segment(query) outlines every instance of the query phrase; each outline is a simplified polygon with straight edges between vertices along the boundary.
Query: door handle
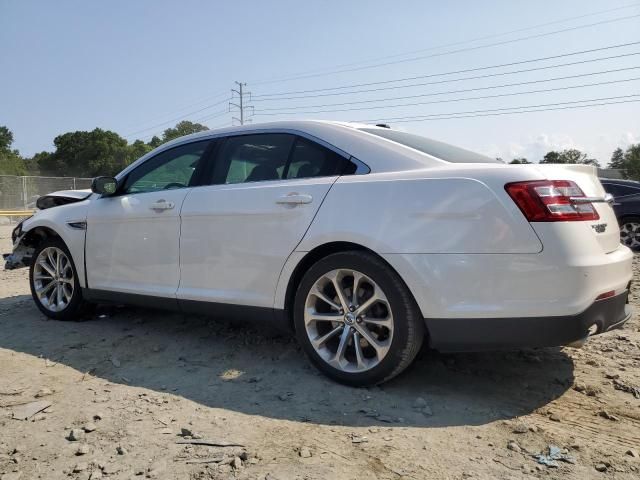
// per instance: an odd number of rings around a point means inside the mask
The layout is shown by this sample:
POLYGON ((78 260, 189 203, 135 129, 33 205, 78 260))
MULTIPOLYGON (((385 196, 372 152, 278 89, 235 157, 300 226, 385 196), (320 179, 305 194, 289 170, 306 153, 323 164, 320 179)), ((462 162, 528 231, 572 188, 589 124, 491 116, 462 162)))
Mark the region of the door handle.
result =
POLYGON ((153 211, 169 210, 174 208, 175 204, 172 202, 167 202, 164 200, 159 200, 159 201, 150 205, 150 209, 155 210, 153 211))
POLYGON ((291 205, 308 204, 312 202, 313 198, 310 194, 299 194, 294 192, 282 196, 277 199, 276 203, 279 204, 291 205))

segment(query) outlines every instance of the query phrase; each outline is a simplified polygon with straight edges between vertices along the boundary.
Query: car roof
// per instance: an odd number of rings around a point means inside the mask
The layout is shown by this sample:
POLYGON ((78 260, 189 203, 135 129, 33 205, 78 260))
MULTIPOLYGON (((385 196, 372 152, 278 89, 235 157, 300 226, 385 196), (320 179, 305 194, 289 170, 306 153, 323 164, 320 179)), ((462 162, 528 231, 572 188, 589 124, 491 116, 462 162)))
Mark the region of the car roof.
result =
POLYGON ((119 179, 141 163, 163 151, 190 142, 239 134, 279 132, 300 135, 322 144, 347 157, 352 156, 364 163, 375 173, 380 172, 403 171, 450 164, 438 158, 370 133, 363 132, 361 128, 389 130, 385 127, 360 123, 319 120, 293 120, 289 121, 277 121, 228 127, 204 131, 181 137, 166 143, 148 153, 130 165, 117 175, 119 179))

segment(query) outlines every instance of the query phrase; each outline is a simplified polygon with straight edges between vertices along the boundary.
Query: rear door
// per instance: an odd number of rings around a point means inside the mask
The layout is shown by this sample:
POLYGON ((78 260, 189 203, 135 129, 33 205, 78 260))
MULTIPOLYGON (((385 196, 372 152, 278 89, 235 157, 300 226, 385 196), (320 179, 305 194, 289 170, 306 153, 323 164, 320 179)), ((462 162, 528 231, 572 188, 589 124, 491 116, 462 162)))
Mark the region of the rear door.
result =
POLYGON ((348 171, 350 163, 338 154, 316 143, 285 133, 266 133, 230 137, 223 141, 216 156, 211 175, 211 185, 194 188, 185 200, 181 214, 181 233, 180 256, 181 276, 178 299, 236 304, 263 307, 272 307, 277 280, 287 258, 301 240, 327 193, 341 172, 348 171))

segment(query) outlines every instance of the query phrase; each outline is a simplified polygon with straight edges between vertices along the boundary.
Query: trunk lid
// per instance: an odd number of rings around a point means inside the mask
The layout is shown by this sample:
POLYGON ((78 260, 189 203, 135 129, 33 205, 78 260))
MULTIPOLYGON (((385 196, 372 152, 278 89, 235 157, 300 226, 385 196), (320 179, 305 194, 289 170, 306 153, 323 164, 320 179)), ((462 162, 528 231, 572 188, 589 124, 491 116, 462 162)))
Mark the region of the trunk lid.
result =
MULTIPOLYGON (((549 180, 570 180, 575 182, 587 197, 604 197, 606 193, 597 175, 597 168, 591 165, 573 164, 536 164, 535 168, 549 180)), ((594 236, 605 254, 617 249, 620 244, 620 238, 618 222, 612 207, 608 202, 598 202, 593 204, 600 218, 593 221, 584 221, 583 223, 589 226, 587 234, 594 236)))

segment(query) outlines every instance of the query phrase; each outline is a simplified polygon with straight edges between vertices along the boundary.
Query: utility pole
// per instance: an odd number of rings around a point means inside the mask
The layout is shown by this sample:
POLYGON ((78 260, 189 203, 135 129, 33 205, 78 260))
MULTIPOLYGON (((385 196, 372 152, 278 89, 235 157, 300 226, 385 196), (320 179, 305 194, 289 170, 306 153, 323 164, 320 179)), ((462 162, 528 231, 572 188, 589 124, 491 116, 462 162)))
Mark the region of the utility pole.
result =
POLYGON ((252 113, 254 107, 246 104, 245 100, 245 96, 251 97, 251 93, 244 90, 247 84, 241 82, 235 81, 235 82, 239 89, 231 89, 232 93, 232 100, 235 93, 238 97, 238 103, 230 102, 229 104, 229 108, 234 107, 238 109, 239 114, 239 118, 235 117, 232 117, 232 120, 238 121, 240 125, 244 125, 245 121, 250 121, 250 118, 246 118, 245 111, 250 109, 252 113))

